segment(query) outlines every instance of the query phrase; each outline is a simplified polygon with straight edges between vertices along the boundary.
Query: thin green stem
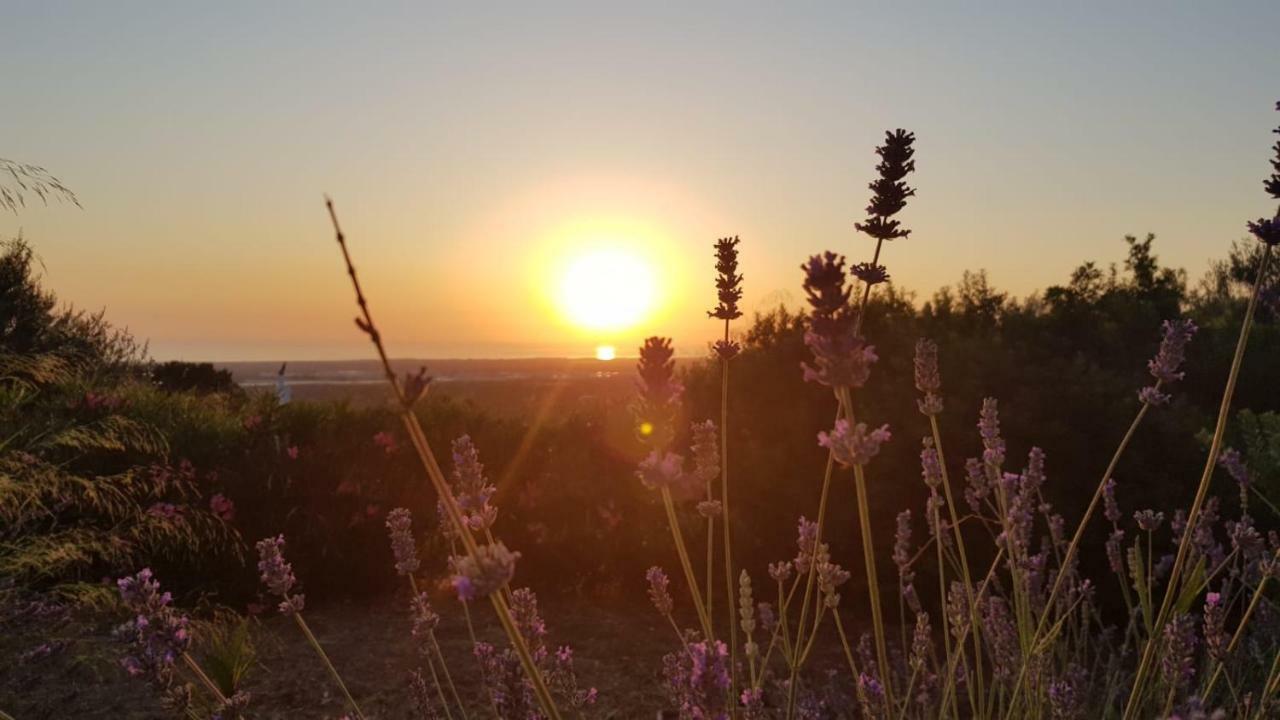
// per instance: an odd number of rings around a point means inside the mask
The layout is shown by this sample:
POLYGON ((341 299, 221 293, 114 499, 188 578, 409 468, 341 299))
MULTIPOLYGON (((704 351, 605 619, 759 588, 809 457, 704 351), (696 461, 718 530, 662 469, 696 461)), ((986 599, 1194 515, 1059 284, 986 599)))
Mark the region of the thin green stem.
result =
MULTIPOLYGON (((791 673, 788 691, 787 720, 792 720, 794 713, 800 663, 798 655, 814 587, 816 574, 816 563, 814 558, 810 558, 800 616, 796 631, 796 642, 792 650, 791 673)), ((817 530, 813 552, 816 554, 818 546, 822 540, 827 504, 834 467, 834 454, 829 450, 820 497, 817 524, 817 530)), ((839 404, 836 415, 837 422, 841 416, 843 406, 839 404)))
POLYGON ((663 487, 661 493, 668 520, 682 568, 686 578, 704 636, 708 641, 714 639, 710 620, 703 602, 696 575, 693 570, 673 503, 669 488, 663 487))
POLYGON ((309 627, 300 612, 294 612, 292 615, 296 623, 308 641, 339 688, 347 702, 354 712, 359 720, 364 720, 364 716, 359 706, 351 695, 347 687, 326 653, 309 627))
MULTIPOLYGON (((735 707, 739 700, 738 689, 740 685, 737 670, 738 645, 737 622, 737 598, 734 589, 735 572, 733 563, 732 546, 731 517, 729 498, 728 406, 729 396, 729 361, 726 357, 722 362, 720 428, 721 471, 722 539, 726 588, 726 611, 728 616, 731 666, 731 702, 735 707)), ((724 339, 727 345, 729 338, 729 322, 726 318, 724 329, 724 339)))

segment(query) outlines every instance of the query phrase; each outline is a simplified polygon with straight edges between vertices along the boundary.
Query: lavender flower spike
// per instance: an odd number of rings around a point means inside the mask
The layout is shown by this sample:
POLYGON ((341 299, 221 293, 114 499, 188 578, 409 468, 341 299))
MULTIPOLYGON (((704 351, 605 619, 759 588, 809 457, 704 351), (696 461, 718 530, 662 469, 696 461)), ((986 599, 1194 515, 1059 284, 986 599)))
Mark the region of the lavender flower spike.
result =
POLYGON ((914 195, 915 191, 904 182, 904 177, 915 170, 913 145, 914 134, 901 129, 886 133, 884 144, 875 148, 882 161, 875 167, 879 176, 868 185, 874 194, 866 210, 869 216, 864 223, 855 223, 856 229, 882 241, 905 237, 910 234, 910 230, 902 229, 898 220, 891 219, 905 207, 907 198, 914 195))
POLYGON ((405 508, 397 508, 388 513, 386 524, 389 532, 392 549, 396 561, 395 565, 398 575, 410 575, 418 570, 420 565, 412 532, 412 517, 410 511, 405 508))
MULTIPOLYGON (((1189 319, 1167 320, 1162 324, 1163 336, 1156 356, 1147 363, 1151 374, 1159 383, 1168 384, 1181 379, 1185 375, 1180 369, 1185 359, 1186 347, 1197 329, 1193 321, 1189 319)), ((1161 405, 1168 401, 1168 395, 1161 392, 1154 385, 1144 388, 1138 395, 1142 402, 1152 405, 1161 405)))
POLYGON ((672 612, 674 605, 669 589, 669 579, 662 567, 652 566, 646 573, 646 578, 649 584, 649 597, 660 614, 666 616, 672 612))
POLYGON ((451 582, 460 600, 467 601, 486 597, 508 583, 514 575, 515 565, 521 553, 510 551, 500 542, 478 546, 475 556, 458 556, 452 561, 456 572, 451 582))
POLYGON ((869 346, 857 332, 857 312, 849 303, 851 289, 846 284, 844 258, 828 251, 822 255, 812 256, 802 268, 806 274, 804 286, 811 308, 810 323, 803 340, 813 354, 813 365, 802 363, 804 379, 833 387, 861 387, 869 378, 871 366, 878 358, 873 347, 869 346))
POLYGON ((820 432, 818 436, 819 444, 831 450, 836 461, 846 467, 866 465, 878 452, 882 443, 887 442, 891 437, 888 425, 883 425, 876 429, 869 431, 866 424, 861 423, 851 426, 847 420, 838 420, 831 433, 820 432))
POLYGON ((302 611, 305 605, 305 597, 301 594, 289 595, 296 582, 291 565, 284 558, 282 551, 285 541, 282 534, 276 537, 260 540, 256 545, 259 556, 258 568, 261 580, 272 594, 280 596, 282 600, 278 606, 281 613, 294 614, 302 611))
POLYGON ((937 356, 938 350, 936 343, 926 338, 922 338, 917 341, 915 348, 914 365, 915 384, 917 389, 924 394, 924 398, 917 401, 921 413, 930 416, 940 414, 943 408, 942 400, 940 396, 941 382, 937 356))

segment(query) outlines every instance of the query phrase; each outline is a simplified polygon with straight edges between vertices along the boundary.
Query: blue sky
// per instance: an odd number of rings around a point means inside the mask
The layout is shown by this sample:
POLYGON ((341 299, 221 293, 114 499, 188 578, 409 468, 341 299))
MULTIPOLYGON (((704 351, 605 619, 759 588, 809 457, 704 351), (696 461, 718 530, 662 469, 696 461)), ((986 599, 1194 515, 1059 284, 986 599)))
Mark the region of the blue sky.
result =
POLYGON ((1081 260, 1118 261, 1124 234, 1157 233, 1159 255, 1197 275, 1244 232, 1244 220, 1273 212, 1261 190, 1280 98, 1280 3, 862 4, 563 4, 93 3, 21 2, 3 12, 0 157, 44 165, 78 191, 85 209, 58 206, 0 218, 0 235, 24 234, 43 256, 49 283, 66 301, 98 309, 150 340, 156 357, 198 359, 362 357, 366 350, 350 325, 350 296, 328 232, 320 196, 334 195, 396 355, 587 354, 597 341, 631 346, 647 333, 674 335, 679 347, 695 353, 715 330, 702 311, 714 303, 709 244, 719 235, 741 235, 748 309, 799 293, 799 262, 828 247, 860 259, 870 248, 851 226, 862 217, 877 144, 885 128, 905 127, 918 133, 917 196, 903 215, 914 235, 889 247, 885 258, 896 283, 926 295, 969 269, 987 268, 996 285, 1022 295, 1062 280, 1081 260), (666 283, 666 302, 640 325, 600 337, 566 325, 545 303, 553 258, 616 230, 649 247, 666 283))

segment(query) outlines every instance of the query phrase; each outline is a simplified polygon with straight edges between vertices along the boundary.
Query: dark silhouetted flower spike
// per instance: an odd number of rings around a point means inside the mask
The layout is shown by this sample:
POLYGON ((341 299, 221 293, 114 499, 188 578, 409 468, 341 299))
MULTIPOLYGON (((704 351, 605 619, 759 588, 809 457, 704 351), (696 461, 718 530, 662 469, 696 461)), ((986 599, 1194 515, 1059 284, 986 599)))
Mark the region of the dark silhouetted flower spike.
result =
POLYGON ((857 263, 851 267, 850 272, 856 277, 864 283, 871 286, 887 282, 890 277, 885 266, 879 264, 869 263, 857 263))
POLYGON ((1280 243, 1280 218, 1274 219, 1260 218, 1259 220, 1247 223, 1248 230, 1260 241, 1269 246, 1275 246, 1280 243))
POLYGON ((665 448, 670 442, 674 433, 674 422, 683 388, 674 376, 673 350, 670 338, 648 337, 639 351, 640 358, 637 365, 639 398, 634 410, 637 417, 637 426, 642 439, 654 447, 665 448))
POLYGON ((718 291, 719 304, 716 309, 708 312, 709 317, 725 320, 732 320, 743 316, 738 307, 742 294, 741 284, 743 277, 737 273, 739 237, 719 239, 716 244, 717 270, 718 274, 716 283, 718 291))
POLYGON ((869 377, 871 365, 878 359, 873 347, 866 345, 862 337, 856 333, 857 312, 849 303, 851 288, 845 283, 844 258, 830 251, 820 255, 812 256, 802 268, 807 273, 803 284, 811 307, 810 323, 803 339, 815 358, 812 366, 802 363, 804 379, 833 387, 861 387, 869 377))
MULTIPOLYGON (((1275 156, 1271 161, 1273 172, 1264 182, 1264 187, 1270 196, 1280 201, 1280 140, 1278 140, 1273 147, 1275 152, 1275 156)), ((1280 135, 1280 127, 1277 127, 1273 132, 1280 135)), ((1276 110, 1280 112, 1280 101, 1276 105, 1276 110)))
POLYGON ((885 143, 875 149, 882 161, 875 167, 880 176, 869 184, 873 197, 866 209, 869 216, 865 223, 855 223, 856 229, 880 240, 890 240, 910 235, 910 230, 901 228, 899 221, 891 218, 905 207, 907 198, 915 195, 915 190, 905 183, 904 178, 915 169, 913 144, 915 137, 913 133, 899 129, 892 132, 886 132, 885 143))

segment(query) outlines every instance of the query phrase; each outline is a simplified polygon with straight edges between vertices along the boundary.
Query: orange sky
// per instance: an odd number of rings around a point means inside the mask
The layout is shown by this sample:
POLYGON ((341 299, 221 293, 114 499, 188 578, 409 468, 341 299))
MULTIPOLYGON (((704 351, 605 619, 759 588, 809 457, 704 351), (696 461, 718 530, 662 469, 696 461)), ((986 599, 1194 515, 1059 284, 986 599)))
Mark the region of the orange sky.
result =
POLYGON ((1275 123, 1278 5, 1027 8, 881 7, 752 5, 611 9, 586 4, 503 10, 391 5, 377 13, 339 5, 231 3, 207 7, 83 7, 75 12, 33 3, 6 14, 0 37, 6 56, 5 114, 0 115, 0 157, 45 165, 79 193, 85 209, 59 206, 0 216, 0 235, 24 233, 44 259, 48 285, 77 306, 99 309, 149 341, 158 359, 350 358, 368 355, 321 200, 334 196, 373 306, 394 354, 443 357, 590 355, 598 343, 616 344, 626 354, 647 334, 673 335, 682 353, 698 353, 715 332, 712 244, 719 235, 741 235, 747 311, 801 298, 799 264, 807 255, 830 248, 860 259, 870 247, 851 227, 860 220, 882 132, 901 125, 918 133, 918 194, 902 216, 914 234, 885 251, 894 281, 927 294, 969 269, 987 268, 995 285, 1021 295, 1060 281, 1082 260, 1119 261, 1124 233, 1156 232, 1161 258, 1198 274, 1244 232, 1244 221, 1271 211, 1260 189, 1275 123), (625 246, 650 259, 661 286, 656 310, 637 325, 614 333, 572 327, 552 303, 565 261, 600 243, 625 246))

